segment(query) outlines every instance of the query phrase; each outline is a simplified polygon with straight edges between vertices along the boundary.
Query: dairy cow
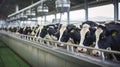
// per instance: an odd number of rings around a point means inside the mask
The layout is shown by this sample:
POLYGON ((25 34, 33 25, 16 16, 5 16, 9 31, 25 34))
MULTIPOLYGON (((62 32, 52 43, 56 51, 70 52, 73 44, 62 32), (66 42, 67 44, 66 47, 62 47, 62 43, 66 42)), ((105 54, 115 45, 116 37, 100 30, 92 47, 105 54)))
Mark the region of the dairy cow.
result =
MULTIPOLYGON (((92 21, 87 21, 83 23, 82 26, 80 33, 81 38, 79 39, 81 39, 79 45, 82 46, 92 46, 94 44, 95 40, 95 36, 94 31, 95 33, 96 27, 99 25, 92 21)), ((78 46, 77 51, 82 52, 86 52, 87 50, 87 49, 79 47, 78 46)))
POLYGON ((53 39, 55 38, 55 40, 58 40, 59 38, 59 33, 56 28, 55 25, 56 24, 50 24, 52 25, 47 25, 43 26, 43 28, 41 30, 40 35, 39 33, 40 37, 49 39, 54 38, 53 39), (57 32, 58 32, 58 33, 57 34, 57 32), (51 38, 49 38, 49 37, 50 37, 51 38))
MULTIPOLYGON (((42 28, 40 33, 40 37, 53 40, 61 42, 69 42, 70 43, 69 41, 73 41, 71 43, 76 44, 79 44, 80 38, 79 30, 80 32, 79 28, 72 24, 66 25, 68 24, 53 24, 49 25, 43 26, 43 28, 42 28)), ((61 46, 65 46, 62 44, 58 45, 61 46)))
MULTIPOLYGON (((48 25, 41 26, 41 29, 40 27, 38 34, 37 32, 38 37, 40 37, 46 39, 57 41, 59 39, 59 35, 60 35, 58 30, 57 29, 58 25, 56 24, 52 24, 48 25), (56 25, 57 25, 57 26, 56 27, 56 25)), ((49 43, 52 45, 55 43, 51 42, 49 43)), ((47 41, 47 43, 48 43, 48 42, 47 41)))
MULTIPOLYGON (((120 51, 120 23, 111 22, 106 24, 103 26, 104 25, 100 25, 98 26, 96 32, 95 30, 96 39, 96 43, 95 48, 99 48, 104 49, 111 48, 111 50, 113 50, 120 51)), ((102 55, 101 54, 100 51, 94 50, 92 51, 93 55, 98 56, 102 55)), ((113 55, 115 56, 117 60, 120 60, 120 55, 116 54, 113 55)))
MULTIPOLYGON (((72 24, 67 25, 64 29, 63 31, 63 28, 61 33, 60 31, 61 35, 60 34, 61 38, 60 36, 60 42, 65 42, 75 44, 79 44, 80 40, 80 33, 79 35, 80 31, 80 26, 79 28, 72 24)), ((60 46, 65 46, 62 44, 60 44, 60 46)))

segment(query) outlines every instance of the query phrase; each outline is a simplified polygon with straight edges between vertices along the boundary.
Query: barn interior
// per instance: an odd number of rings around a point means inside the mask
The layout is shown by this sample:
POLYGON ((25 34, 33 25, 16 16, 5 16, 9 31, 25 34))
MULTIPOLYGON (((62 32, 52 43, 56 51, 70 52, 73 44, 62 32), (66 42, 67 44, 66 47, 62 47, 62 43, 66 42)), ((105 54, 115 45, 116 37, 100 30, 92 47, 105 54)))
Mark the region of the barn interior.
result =
MULTIPOLYGON (((98 40, 103 39, 103 42, 108 43, 114 42, 118 47, 116 48, 119 48, 118 44, 120 43, 120 24, 119 22, 120 18, 119 13, 120 13, 119 9, 120 5, 120 0, 0 0, 0 51, 0 67, 9 67, 7 66, 16 67, 81 67, 102 67, 119 67, 120 65, 120 50, 113 50, 110 48, 106 49, 98 48, 98 40), (90 17, 89 16, 89 9, 92 8, 108 5, 112 3, 113 12, 113 16, 112 21, 103 21, 99 23, 98 22, 100 21, 91 21, 90 17), (71 19, 70 12, 76 10, 84 10, 84 20, 75 20, 78 22, 76 24, 72 23, 71 24, 71 19), (62 35, 63 37, 65 33, 67 38, 68 36, 68 41, 62 41, 62 35), (52 22, 48 20, 47 16, 52 15, 55 17, 53 18, 49 17, 49 19, 52 19, 52 22), (89 46, 83 45, 86 43, 85 42, 90 43, 90 46, 89 46), (66 15, 66 17, 65 21, 60 18, 64 19, 62 15, 66 15), (86 38, 90 37, 91 39, 87 40, 83 42, 86 38), (66 23, 63 27, 61 22, 65 22, 66 23), (92 41, 93 39, 95 40, 92 44, 88 41, 92 41), (92 27, 92 23, 97 25, 94 28, 94 24, 92 27), (109 37, 107 38, 112 38, 110 39, 106 39, 108 35, 109 37), (110 24, 106 22, 110 22, 112 24, 110 24), (6 58, 2 56, 6 56, 8 58, 6 58), (106 28, 107 30, 108 28, 107 33, 106 32, 106 28), (60 16, 59 18, 56 16, 60 16), (105 31, 105 35, 104 33, 103 31, 105 31), (45 37, 41 36, 45 35, 45 37), (43 32, 43 34, 40 33, 43 32), (87 24, 88 21, 88 26, 87 24), (58 37, 55 36, 60 36, 58 37), (112 60, 111 58, 112 55, 112 60)), ((67 39, 66 37, 65 40, 67 39)))

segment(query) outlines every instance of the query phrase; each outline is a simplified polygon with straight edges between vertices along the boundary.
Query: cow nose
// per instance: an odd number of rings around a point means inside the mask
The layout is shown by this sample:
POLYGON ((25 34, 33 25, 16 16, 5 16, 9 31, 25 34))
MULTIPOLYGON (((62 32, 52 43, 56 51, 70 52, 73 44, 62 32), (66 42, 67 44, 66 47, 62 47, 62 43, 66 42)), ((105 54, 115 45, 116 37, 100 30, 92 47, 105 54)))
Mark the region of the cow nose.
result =
POLYGON ((96 52, 97 55, 100 53, 96 52))
POLYGON ((63 47, 65 45, 63 44, 58 44, 58 47, 63 47))
POLYGON ((87 50, 88 49, 78 47, 77 50, 79 52, 85 53, 87 50))
POLYGON ((83 51, 83 48, 80 50, 83 51))
POLYGON ((93 51, 93 55, 99 57, 100 55, 101 54, 97 51, 93 51))

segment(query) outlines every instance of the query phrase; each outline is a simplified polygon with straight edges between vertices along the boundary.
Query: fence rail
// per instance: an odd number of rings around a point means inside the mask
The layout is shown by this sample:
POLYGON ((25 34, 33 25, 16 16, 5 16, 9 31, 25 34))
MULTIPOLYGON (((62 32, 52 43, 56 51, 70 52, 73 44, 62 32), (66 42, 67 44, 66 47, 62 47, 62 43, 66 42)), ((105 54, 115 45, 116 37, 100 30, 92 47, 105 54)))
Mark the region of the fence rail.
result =
POLYGON ((62 44, 63 44, 67 47, 65 48, 64 49, 68 51, 76 54, 76 53, 80 53, 76 51, 75 52, 74 47, 78 47, 85 48, 89 50, 97 50, 101 52, 101 55, 102 59, 101 60, 105 61, 105 57, 103 53, 105 52, 109 53, 113 55, 114 54, 119 54, 120 56, 120 51, 108 50, 102 49, 98 49, 91 47, 84 46, 80 46, 75 44, 70 44, 62 42, 55 41, 42 38, 33 36, 25 35, 21 34, 17 34, 9 32, 7 33, 3 32, 3 33, 11 35, 11 36, 19 38, 25 40, 31 41, 37 43, 39 43, 41 45, 45 44, 44 41, 48 43, 45 45, 50 46, 52 46, 54 48, 61 48, 57 45, 62 44), (55 43, 53 45, 49 44, 51 43, 55 43))

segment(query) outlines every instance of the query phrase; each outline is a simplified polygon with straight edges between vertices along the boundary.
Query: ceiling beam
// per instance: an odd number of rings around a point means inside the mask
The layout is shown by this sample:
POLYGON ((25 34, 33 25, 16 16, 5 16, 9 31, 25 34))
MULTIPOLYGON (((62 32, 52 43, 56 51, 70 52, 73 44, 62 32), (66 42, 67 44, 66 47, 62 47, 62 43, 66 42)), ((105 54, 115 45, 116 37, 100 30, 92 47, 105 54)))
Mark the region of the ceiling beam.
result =
POLYGON ((32 8, 46 1, 47 0, 41 0, 29 6, 18 11, 12 14, 8 15, 8 17, 10 17, 20 13, 32 8))

